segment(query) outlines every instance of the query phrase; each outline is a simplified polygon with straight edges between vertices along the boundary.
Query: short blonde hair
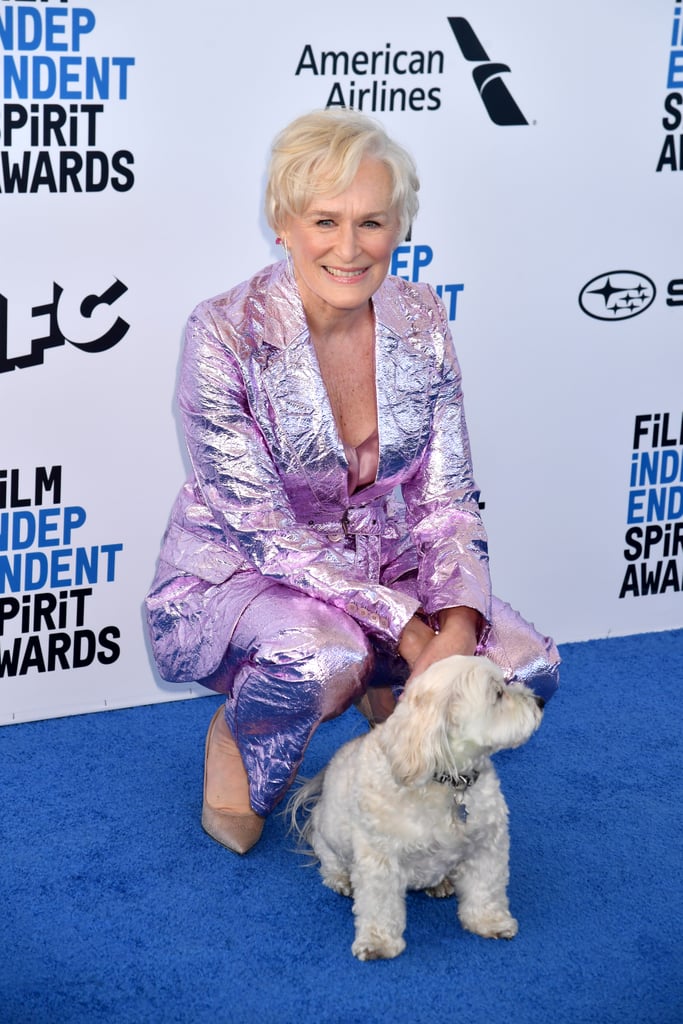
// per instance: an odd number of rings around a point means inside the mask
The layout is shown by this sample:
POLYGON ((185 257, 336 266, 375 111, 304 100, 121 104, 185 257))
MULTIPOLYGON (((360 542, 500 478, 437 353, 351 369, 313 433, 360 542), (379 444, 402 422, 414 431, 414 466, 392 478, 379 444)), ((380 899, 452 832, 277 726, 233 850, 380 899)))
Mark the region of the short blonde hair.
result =
POLYGON ((277 233, 281 230, 287 215, 301 215, 315 196, 326 193, 339 194, 350 185, 363 158, 376 158, 388 168, 392 181, 392 208, 397 211, 400 225, 400 240, 406 239, 418 209, 419 181, 414 160, 404 148, 390 138, 378 122, 362 114, 346 108, 315 111, 297 118, 278 134, 273 142, 265 198, 265 211, 269 225, 277 233))

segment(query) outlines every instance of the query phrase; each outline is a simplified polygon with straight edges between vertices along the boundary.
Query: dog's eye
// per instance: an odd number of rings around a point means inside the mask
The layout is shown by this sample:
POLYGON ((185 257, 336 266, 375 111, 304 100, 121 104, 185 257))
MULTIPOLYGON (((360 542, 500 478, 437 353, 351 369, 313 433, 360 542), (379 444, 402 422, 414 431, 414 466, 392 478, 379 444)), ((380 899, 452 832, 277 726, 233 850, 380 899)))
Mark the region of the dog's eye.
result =
POLYGON ((501 701, 502 700, 504 695, 504 691, 501 689, 502 690, 498 690, 495 696, 495 701, 496 703, 501 701))

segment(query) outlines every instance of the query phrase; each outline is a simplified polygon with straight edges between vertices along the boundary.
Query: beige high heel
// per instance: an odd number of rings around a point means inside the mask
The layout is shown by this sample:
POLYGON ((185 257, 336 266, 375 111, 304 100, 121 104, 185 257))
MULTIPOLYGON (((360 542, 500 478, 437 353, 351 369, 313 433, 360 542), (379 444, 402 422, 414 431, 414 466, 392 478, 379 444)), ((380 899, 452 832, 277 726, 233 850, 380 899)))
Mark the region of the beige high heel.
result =
POLYGON ((238 748, 225 720, 224 706, 220 706, 213 716, 206 736, 203 804, 201 824, 204 830, 218 843, 238 854, 245 854, 258 842, 263 830, 265 819, 254 812, 250 807, 248 780, 238 748))
POLYGON ((395 709, 396 703, 391 687, 386 686, 369 687, 364 695, 358 700, 354 702, 357 709, 361 712, 368 722, 371 729, 385 721, 395 709))

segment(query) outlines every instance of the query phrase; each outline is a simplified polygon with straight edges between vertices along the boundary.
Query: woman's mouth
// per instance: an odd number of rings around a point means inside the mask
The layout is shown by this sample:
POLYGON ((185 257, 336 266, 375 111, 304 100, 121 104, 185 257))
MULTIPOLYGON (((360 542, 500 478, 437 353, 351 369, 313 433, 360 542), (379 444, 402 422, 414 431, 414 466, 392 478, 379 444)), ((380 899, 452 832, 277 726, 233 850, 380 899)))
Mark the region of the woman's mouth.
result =
POLYGON ((340 280, 354 281, 362 277, 367 271, 368 267, 345 269, 328 266, 323 267, 327 273, 340 280))

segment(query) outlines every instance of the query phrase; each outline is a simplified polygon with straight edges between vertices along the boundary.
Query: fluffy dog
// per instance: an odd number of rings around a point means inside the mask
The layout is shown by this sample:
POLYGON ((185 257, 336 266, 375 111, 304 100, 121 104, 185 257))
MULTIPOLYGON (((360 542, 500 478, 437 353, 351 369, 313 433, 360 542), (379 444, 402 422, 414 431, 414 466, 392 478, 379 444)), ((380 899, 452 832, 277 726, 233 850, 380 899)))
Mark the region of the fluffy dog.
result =
POLYGON ((325 886, 352 898, 356 932, 351 952, 361 960, 397 957, 404 949, 406 890, 425 890, 434 897, 457 895, 459 920, 464 928, 484 937, 510 939, 517 933, 518 923, 510 914, 506 890, 509 876, 508 811, 490 755, 501 749, 518 747, 529 739, 541 722, 543 701, 521 684, 506 685, 499 669, 486 657, 453 656, 438 662, 410 682, 391 717, 372 731, 345 744, 317 777, 302 785, 288 805, 294 831, 314 851, 325 886))

